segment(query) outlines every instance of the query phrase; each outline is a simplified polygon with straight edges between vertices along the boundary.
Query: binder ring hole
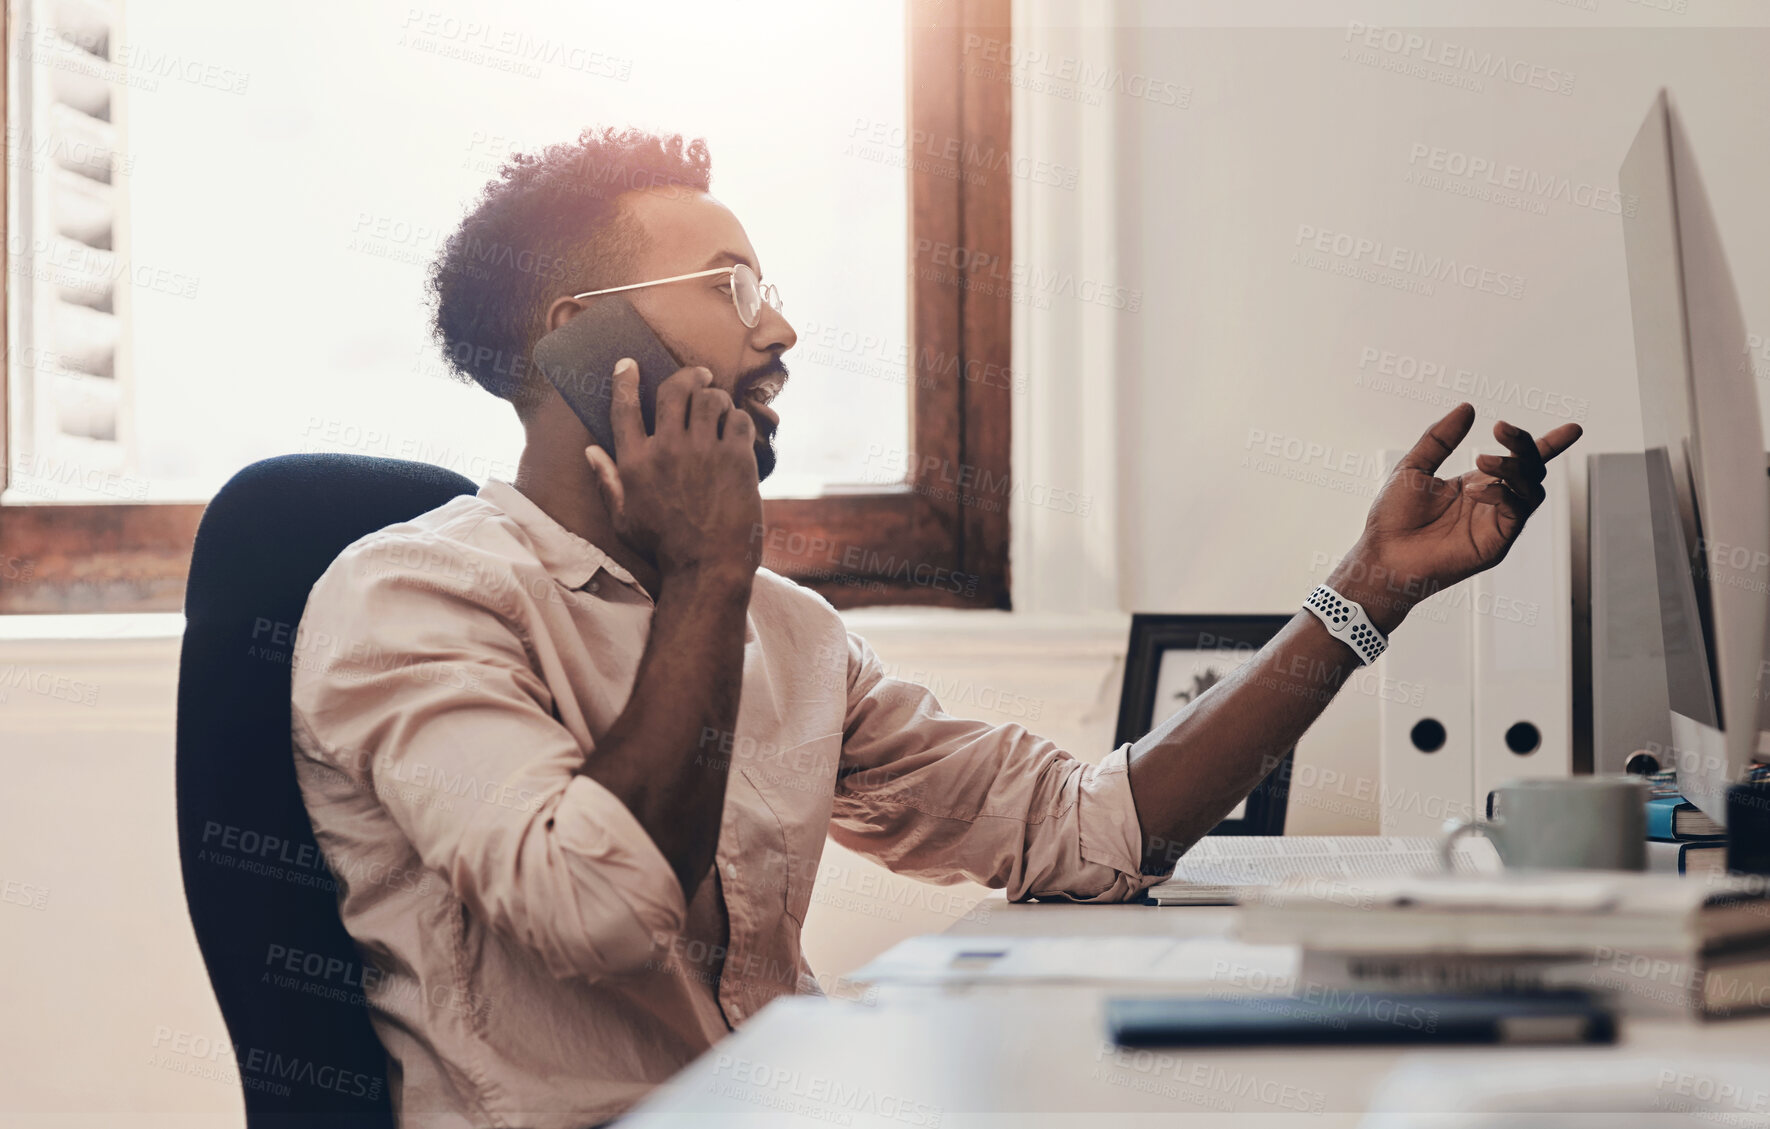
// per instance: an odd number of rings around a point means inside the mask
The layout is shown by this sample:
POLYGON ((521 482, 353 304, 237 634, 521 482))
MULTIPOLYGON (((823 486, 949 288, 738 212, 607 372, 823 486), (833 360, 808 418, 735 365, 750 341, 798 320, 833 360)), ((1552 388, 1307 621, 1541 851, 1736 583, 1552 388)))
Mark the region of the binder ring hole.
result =
POLYGON ((1415 748, 1424 753, 1435 753, 1443 747, 1447 738, 1446 729, 1442 723, 1432 718, 1425 718, 1416 723, 1410 731, 1410 738, 1415 748))

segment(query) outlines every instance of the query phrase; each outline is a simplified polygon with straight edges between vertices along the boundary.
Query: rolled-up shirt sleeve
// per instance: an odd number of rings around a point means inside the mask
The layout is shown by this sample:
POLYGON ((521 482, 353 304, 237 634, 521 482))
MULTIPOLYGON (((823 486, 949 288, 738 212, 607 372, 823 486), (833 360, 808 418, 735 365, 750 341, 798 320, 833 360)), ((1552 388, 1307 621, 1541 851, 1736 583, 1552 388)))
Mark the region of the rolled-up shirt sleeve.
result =
POLYGON ((1128 744, 1115 750, 1098 765, 1090 765, 1017 724, 996 725, 949 716, 926 687, 889 677, 869 646, 852 632, 848 634, 848 701, 831 834, 838 843, 872 858, 896 872, 940 883, 969 880, 1006 891, 1010 899, 1060 896, 1082 901, 1123 901, 1162 879, 1141 874, 1142 836, 1127 777, 1128 744))
POLYGON ((298 753, 326 763, 370 789, 427 867, 441 874, 461 901, 487 925, 536 953, 554 976, 596 978, 637 968, 683 926, 687 909, 680 886, 664 856, 623 802, 599 783, 576 772, 589 752, 552 713, 552 698, 500 601, 513 598, 510 590, 473 582, 473 569, 374 572, 353 546, 311 592, 297 644, 291 706, 298 753))

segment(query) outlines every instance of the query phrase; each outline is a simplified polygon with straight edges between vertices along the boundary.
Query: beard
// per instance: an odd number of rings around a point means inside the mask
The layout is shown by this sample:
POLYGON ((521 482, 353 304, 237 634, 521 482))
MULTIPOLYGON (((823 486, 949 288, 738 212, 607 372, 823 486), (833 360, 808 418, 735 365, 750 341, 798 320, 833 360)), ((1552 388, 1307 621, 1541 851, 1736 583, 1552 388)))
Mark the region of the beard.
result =
MULTIPOLYGON (((751 417, 757 429, 757 436, 754 446, 759 482, 766 480, 775 468, 777 460, 775 441, 778 428, 773 422, 752 413, 751 417)), ((772 361, 742 374, 736 384, 738 395, 737 400, 740 405, 746 400, 749 389, 758 382, 770 378, 778 378, 784 382, 788 375, 788 368, 777 358, 772 361)))
POLYGON ((774 436, 772 431, 765 437, 759 435, 754 447, 758 471, 758 482, 765 481, 775 468, 776 460, 776 453, 774 447, 774 436))
MULTIPOLYGON (((775 445, 776 424, 753 413, 748 413, 756 427, 757 437, 753 447, 757 465, 759 482, 767 479, 775 468, 777 460, 775 445)), ((757 382, 773 377, 784 382, 788 376, 788 367, 776 356, 772 360, 739 375, 734 384, 733 402, 742 410, 748 392, 757 382)), ((684 359, 690 355, 676 340, 654 326, 653 331, 680 364, 691 363, 684 359)))

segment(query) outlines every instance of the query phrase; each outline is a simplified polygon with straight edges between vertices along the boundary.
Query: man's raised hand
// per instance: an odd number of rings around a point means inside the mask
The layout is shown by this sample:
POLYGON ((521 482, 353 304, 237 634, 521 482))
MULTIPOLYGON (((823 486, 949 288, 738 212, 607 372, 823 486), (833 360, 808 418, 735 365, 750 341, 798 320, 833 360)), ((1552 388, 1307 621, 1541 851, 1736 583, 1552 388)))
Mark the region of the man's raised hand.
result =
POLYGON ((1432 593, 1497 564, 1503 559, 1544 497, 1545 465, 1579 440, 1583 429, 1576 423, 1563 424, 1538 439, 1505 421, 1496 422, 1492 434, 1511 452, 1508 456, 1478 455, 1475 470, 1447 480, 1434 474, 1470 431, 1476 415, 1472 405, 1463 402, 1431 426, 1394 468, 1369 510, 1364 533, 1329 584, 1363 603, 1380 628, 1400 621, 1407 608, 1432 593))

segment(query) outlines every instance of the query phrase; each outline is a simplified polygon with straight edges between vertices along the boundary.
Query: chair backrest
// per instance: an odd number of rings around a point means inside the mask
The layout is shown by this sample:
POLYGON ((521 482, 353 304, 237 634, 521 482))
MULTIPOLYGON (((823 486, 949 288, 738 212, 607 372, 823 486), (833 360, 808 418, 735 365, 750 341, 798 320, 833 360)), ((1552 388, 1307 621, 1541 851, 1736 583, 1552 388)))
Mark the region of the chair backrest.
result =
POLYGON ((251 1129, 293 1124, 392 1128, 387 1058, 370 1024, 363 994, 363 964, 337 912, 336 886, 316 845, 295 777, 290 735, 291 663, 300 619, 311 587, 344 547, 372 531, 413 518, 477 487, 461 475, 427 464, 350 455, 302 454, 267 459, 240 470, 214 497, 199 523, 189 574, 177 701, 176 776, 177 823, 184 889, 195 932, 229 1033, 251 1129))

